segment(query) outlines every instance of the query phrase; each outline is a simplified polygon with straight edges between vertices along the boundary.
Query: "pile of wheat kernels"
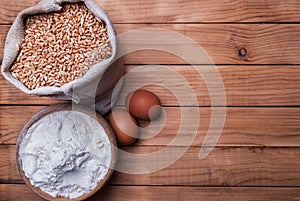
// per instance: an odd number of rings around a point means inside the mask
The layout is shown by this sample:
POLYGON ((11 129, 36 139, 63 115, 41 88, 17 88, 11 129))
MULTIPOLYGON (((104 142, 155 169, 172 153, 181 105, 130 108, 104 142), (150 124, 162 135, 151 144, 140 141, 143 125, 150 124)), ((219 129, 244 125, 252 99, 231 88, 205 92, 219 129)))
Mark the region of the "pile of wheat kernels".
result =
POLYGON ((110 57, 112 53, 112 49, 109 40, 105 23, 97 19, 86 7, 83 3, 69 4, 63 4, 62 11, 53 13, 30 16, 27 20, 25 27, 25 35, 21 47, 15 46, 21 50, 17 58, 10 69, 13 76, 22 82, 30 90, 45 86, 54 86, 59 87, 74 80, 83 76, 93 64, 100 62, 110 57))

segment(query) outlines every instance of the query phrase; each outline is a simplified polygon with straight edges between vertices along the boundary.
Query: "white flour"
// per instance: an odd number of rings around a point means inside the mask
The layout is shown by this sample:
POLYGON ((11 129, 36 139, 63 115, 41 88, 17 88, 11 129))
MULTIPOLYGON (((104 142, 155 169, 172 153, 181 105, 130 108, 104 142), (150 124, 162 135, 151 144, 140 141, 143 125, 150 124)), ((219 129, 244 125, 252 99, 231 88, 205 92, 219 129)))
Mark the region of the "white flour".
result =
POLYGON ((18 157, 21 167, 25 174, 32 184, 53 197, 62 196, 69 198, 76 198, 93 190, 96 186, 106 175, 111 162, 111 146, 109 140, 103 127, 93 118, 84 113, 75 111, 59 111, 48 114, 36 122, 30 127, 20 143, 18 157))

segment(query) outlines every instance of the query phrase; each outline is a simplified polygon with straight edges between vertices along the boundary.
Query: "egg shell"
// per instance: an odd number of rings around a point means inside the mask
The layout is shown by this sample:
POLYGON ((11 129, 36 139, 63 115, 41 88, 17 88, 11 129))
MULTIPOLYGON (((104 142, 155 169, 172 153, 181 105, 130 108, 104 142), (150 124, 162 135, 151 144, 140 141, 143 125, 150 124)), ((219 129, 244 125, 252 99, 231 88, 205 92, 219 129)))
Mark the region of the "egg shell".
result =
POLYGON ((129 94, 126 99, 126 104, 129 111, 133 116, 139 119, 146 120, 152 120, 156 118, 160 115, 161 111, 161 103, 158 97, 153 93, 147 90, 141 89, 139 89, 134 92, 129 94))
POLYGON ((137 123, 133 116, 127 111, 123 109, 114 109, 109 115, 108 117, 108 121, 110 124, 116 136, 119 145, 128 145, 134 142, 138 136, 139 132, 139 128, 137 123))

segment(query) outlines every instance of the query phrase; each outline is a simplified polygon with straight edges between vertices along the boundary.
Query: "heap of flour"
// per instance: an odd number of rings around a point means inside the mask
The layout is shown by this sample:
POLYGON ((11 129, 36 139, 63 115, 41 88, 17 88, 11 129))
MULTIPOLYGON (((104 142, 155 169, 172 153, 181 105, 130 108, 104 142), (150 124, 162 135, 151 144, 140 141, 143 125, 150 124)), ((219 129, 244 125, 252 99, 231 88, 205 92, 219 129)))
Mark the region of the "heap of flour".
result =
POLYGON ((104 179, 109 169, 111 162, 111 145, 107 135, 103 127, 93 118, 84 113, 75 111, 66 111, 62 110, 48 114, 33 124, 28 130, 24 136, 19 146, 18 158, 21 168, 32 184, 53 197, 62 196, 72 199, 77 198, 91 191, 97 186, 98 182, 104 179))

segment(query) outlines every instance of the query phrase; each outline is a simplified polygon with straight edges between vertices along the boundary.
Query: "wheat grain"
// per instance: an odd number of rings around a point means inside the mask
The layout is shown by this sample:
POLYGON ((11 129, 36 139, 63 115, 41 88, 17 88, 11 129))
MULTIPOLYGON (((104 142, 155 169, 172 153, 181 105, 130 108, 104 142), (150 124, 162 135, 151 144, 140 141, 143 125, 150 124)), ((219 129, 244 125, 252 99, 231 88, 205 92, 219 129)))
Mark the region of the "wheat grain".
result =
POLYGON ((112 50, 106 28, 104 22, 96 18, 86 7, 83 3, 69 4, 63 4, 63 11, 39 15, 35 15, 28 17, 25 27, 25 35, 20 48, 17 43, 15 48, 20 49, 18 56, 10 69, 12 76, 19 80, 30 90, 45 86, 54 86, 59 87, 83 76, 94 64, 109 58, 112 54, 112 50))

